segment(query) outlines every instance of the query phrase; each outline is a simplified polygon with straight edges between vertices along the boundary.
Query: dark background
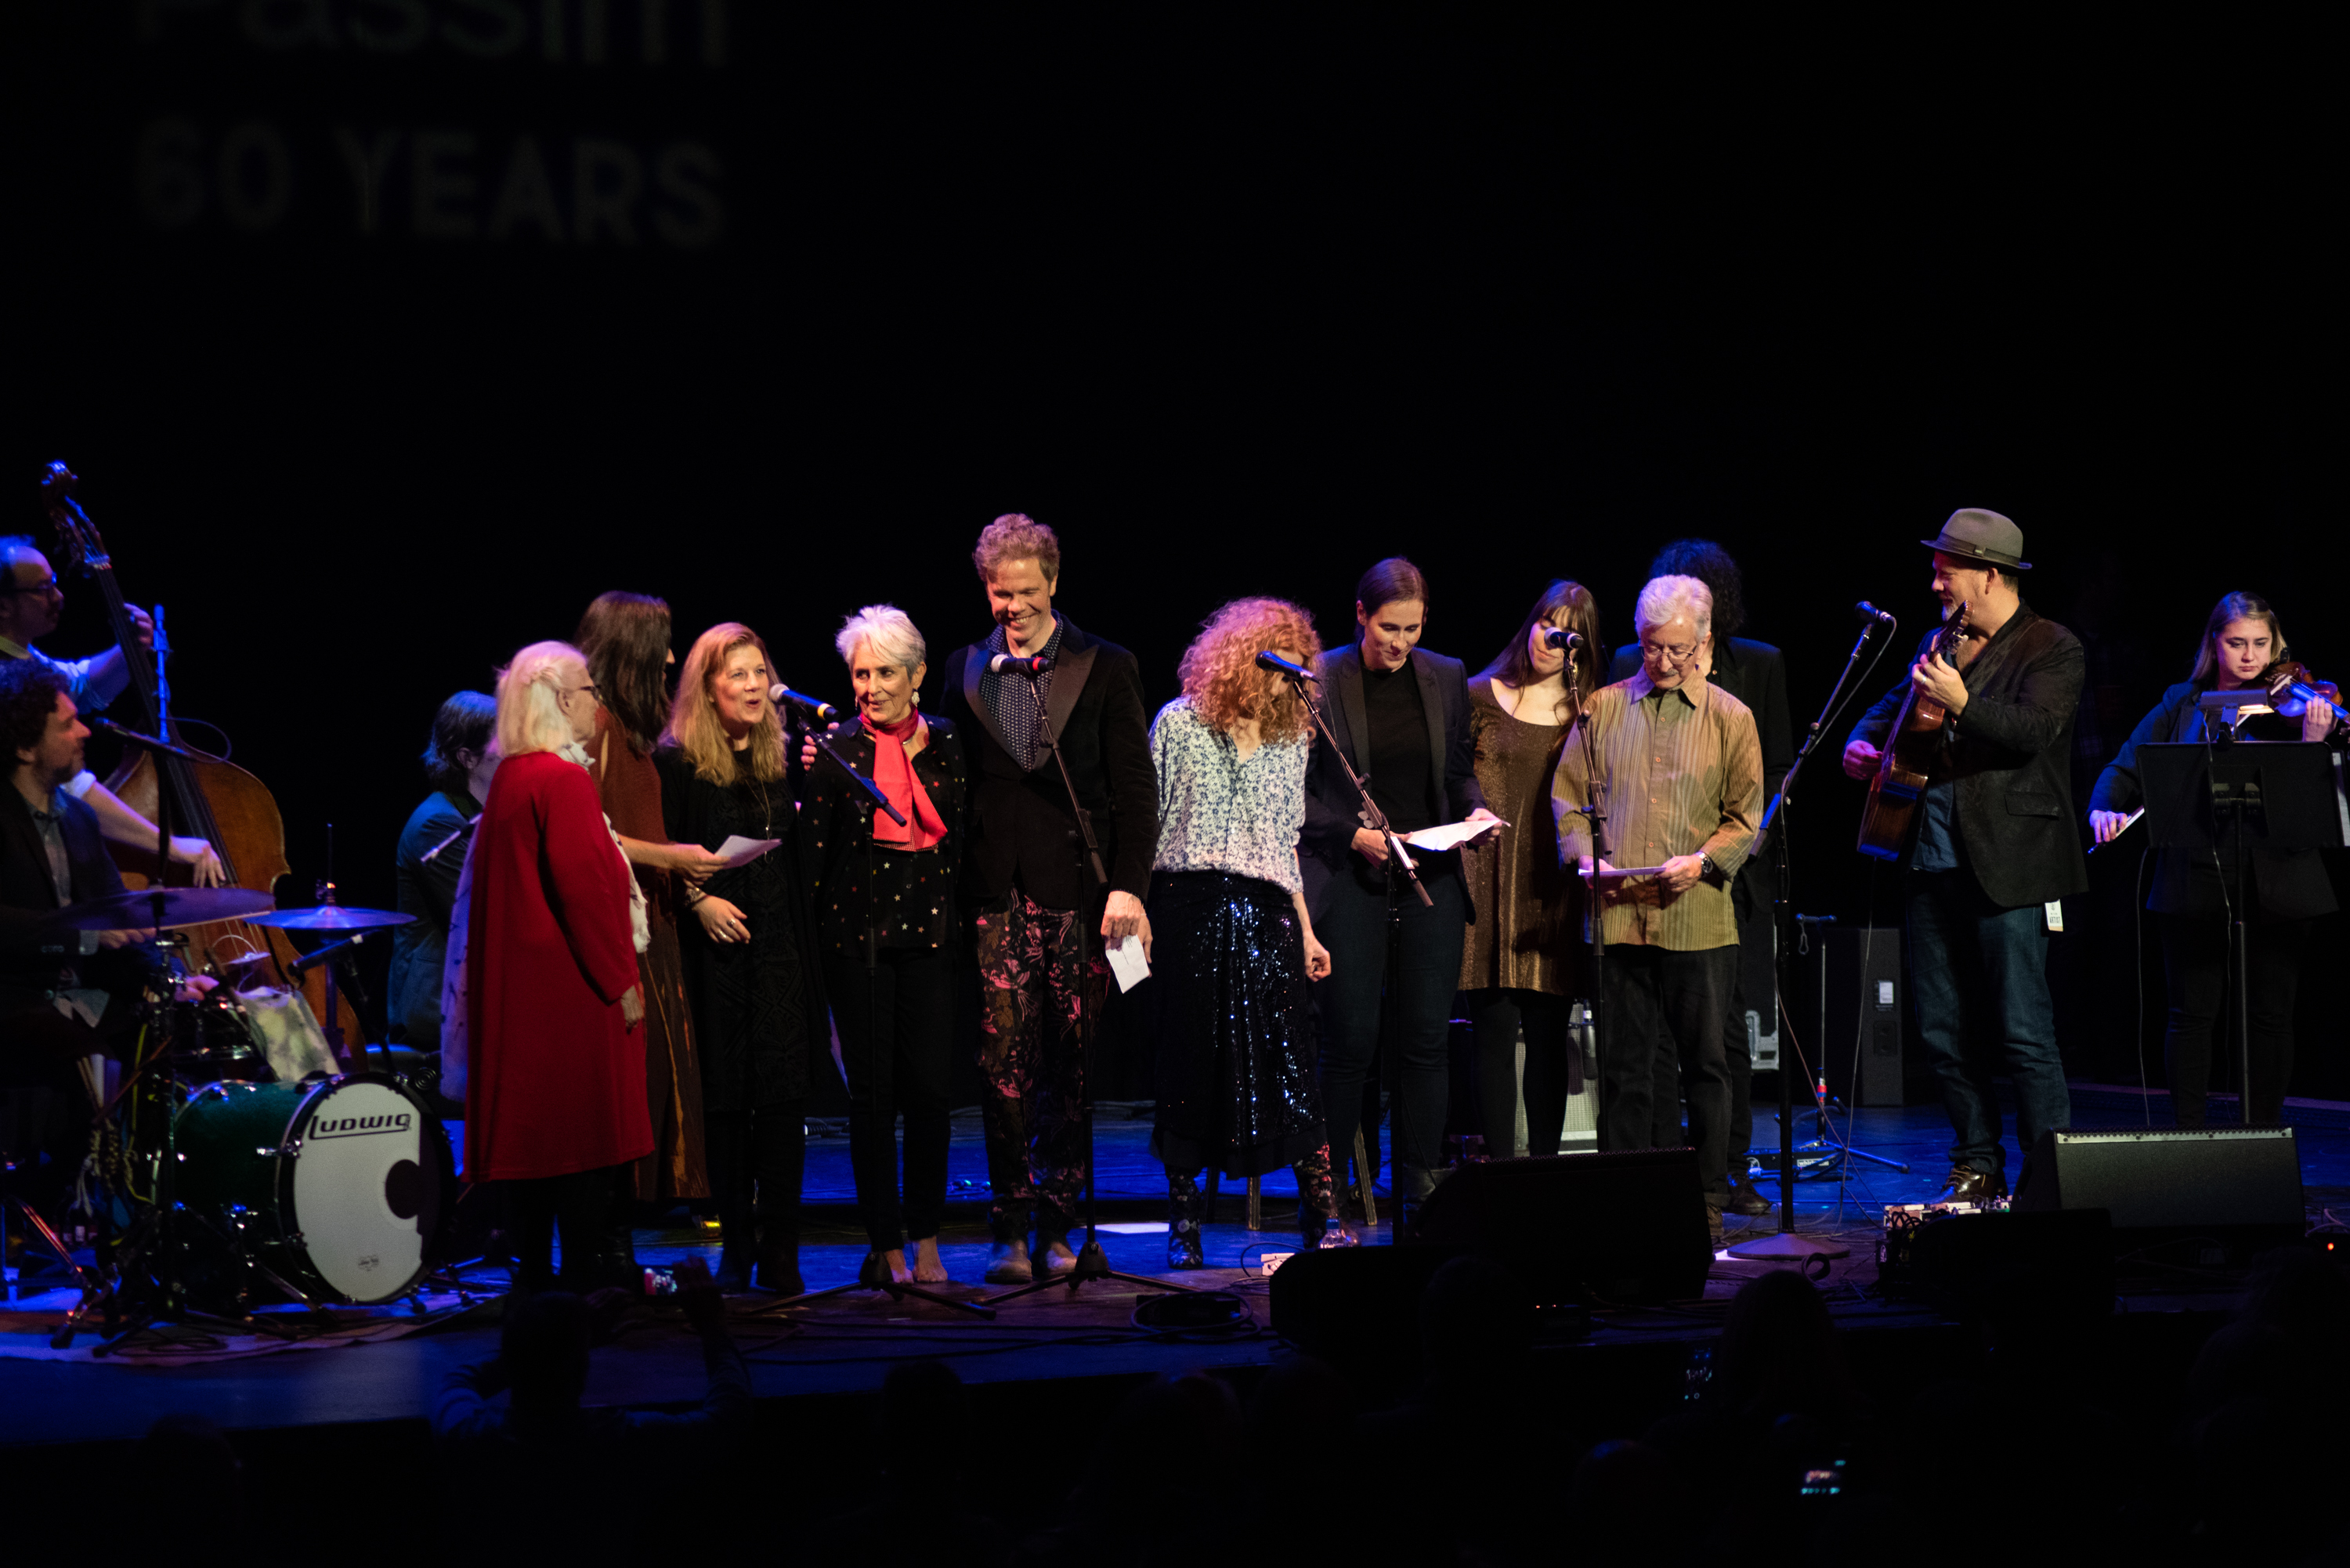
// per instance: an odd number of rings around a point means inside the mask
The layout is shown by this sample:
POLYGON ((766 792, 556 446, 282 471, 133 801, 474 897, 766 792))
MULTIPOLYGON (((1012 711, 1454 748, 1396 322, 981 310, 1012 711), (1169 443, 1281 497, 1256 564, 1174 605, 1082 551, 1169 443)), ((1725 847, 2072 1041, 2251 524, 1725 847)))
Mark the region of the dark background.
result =
MULTIPOLYGON (((830 633, 859 604, 898 602, 943 652, 986 629, 969 545, 997 512, 1028 510, 1064 538, 1063 610, 1139 654, 1154 705, 1199 619, 1243 592, 1296 597, 1341 640, 1356 576, 1381 555, 1410 554, 1434 583, 1429 646, 1482 664, 1554 575, 1588 583, 1617 642, 1649 556, 1672 536, 1719 538, 1746 566, 1752 634, 1785 646, 1799 719, 1825 697, 1866 596, 1903 616, 1905 646, 1931 612, 1924 538, 1958 505, 2002 510, 2026 532, 2032 602, 2093 641, 2082 785, 2189 659, 2213 599, 2249 587, 2276 603, 2296 650, 2330 676, 2346 629, 2336 591, 2339 118, 2318 90, 2330 40, 2258 31, 2169 36, 1697 35, 1624 40, 1493 20, 1186 13, 1139 20, 1032 8, 838 25, 746 0, 47 0, 10 9, 15 300, 0 526, 36 528, 39 462, 70 461, 133 603, 167 605, 179 712, 216 722, 283 806, 298 904, 322 872, 329 821, 345 902, 389 905, 393 838, 423 788, 415 762, 435 704, 615 587, 666 596, 683 646, 714 619, 749 620, 795 685, 845 699, 830 633), (350 160, 380 170, 367 204, 350 160)), ((2067 1055, 2076 1075, 2135 1079, 2129 846, 2076 909, 2057 958, 2067 1055)), ((1825 757, 1794 819, 1796 907, 1853 919, 1894 888, 1850 849, 1861 796, 1825 757)), ((2296 1093, 2350 1096, 2334 1003, 2309 985, 2296 1093)), ((104 645, 94 592, 73 584, 56 655, 104 645)))

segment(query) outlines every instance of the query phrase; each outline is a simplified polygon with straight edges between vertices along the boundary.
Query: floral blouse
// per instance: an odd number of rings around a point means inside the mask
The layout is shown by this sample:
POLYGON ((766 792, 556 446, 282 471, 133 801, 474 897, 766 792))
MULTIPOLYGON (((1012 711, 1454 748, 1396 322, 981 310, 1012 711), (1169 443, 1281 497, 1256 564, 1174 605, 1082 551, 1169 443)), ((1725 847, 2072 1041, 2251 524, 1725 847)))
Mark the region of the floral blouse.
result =
POLYGON ((1311 734, 1262 745, 1243 762, 1232 739, 1200 718, 1187 697, 1166 705, 1154 721, 1149 738, 1159 786, 1159 834, 1154 869, 1169 871, 1221 871, 1261 879, 1295 894, 1303 887, 1296 855, 1305 806, 1304 783, 1311 750, 1311 734))

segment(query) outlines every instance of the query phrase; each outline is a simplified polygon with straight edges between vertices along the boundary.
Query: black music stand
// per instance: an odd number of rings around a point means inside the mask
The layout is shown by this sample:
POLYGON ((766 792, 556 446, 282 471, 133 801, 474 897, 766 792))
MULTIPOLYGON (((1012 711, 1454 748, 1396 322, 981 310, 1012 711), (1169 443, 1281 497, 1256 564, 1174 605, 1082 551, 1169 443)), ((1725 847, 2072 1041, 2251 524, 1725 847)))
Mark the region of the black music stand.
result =
POLYGON ((2152 846, 2210 856, 2220 872, 2230 929, 2228 969, 2235 1001, 2240 1073, 2240 1116, 2244 1124, 2251 1121, 2246 907, 2246 847, 2276 851, 2341 847, 2350 843, 2350 794, 2345 794, 2343 756, 2324 742, 2148 742, 2137 748, 2137 764, 2152 846))

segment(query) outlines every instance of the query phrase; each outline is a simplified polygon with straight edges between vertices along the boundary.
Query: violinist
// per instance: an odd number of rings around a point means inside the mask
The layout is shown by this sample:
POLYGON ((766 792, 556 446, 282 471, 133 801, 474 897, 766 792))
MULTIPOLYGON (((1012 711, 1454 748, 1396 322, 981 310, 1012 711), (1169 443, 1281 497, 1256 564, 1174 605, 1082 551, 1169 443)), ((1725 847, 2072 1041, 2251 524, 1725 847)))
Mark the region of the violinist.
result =
MULTIPOLYGON (((26 535, 0 536, 0 660, 29 660, 53 670, 79 711, 103 710, 131 680, 127 654, 120 646, 90 658, 68 662, 52 659, 31 645, 57 628, 65 598, 50 563, 26 535)), ((91 808, 105 841, 151 851, 160 829, 109 790, 85 768, 64 785, 66 793, 91 808)), ((171 855, 172 862, 192 867, 196 886, 218 886, 226 878, 214 848, 202 837, 173 836, 171 855)), ((125 607, 144 647, 152 648, 153 622, 145 610, 125 607)))
MULTIPOLYGON (((2314 919, 2338 908, 2318 851, 2247 847, 2241 915, 2246 923, 2251 1087, 2245 1102, 2249 1122, 2280 1121, 2293 1060, 2293 1023, 2298 976, 2314 919)), ((2205 1126, 2211 1042, 2224 988, 2232 888, 2223 887, 2219 861, 2210 855, 2157 848, 2147 908, 2158 917, 2167 992, 2166 1061, 2175 1120, 2182 1128, 2205 1126)), ((2144 742, 2205 741, 2207 725, 2225 722, 2198 706, 2204 692, 2267 686, 2286 661, 2288 649, 2275 611, 2258 595, 2238 591, 2222 597, 2210 616, 2188 680, 2172 686, 2132 733, 2093 791, 2088 821, 2097 843, 2117 838, 2143 800, 2136 749, 2144 742)), ((2342 711, 2330 687, 2296 719, 2273 711, 2248 716, 2235 733, 2238 742, 2325 742, 2342 711)))

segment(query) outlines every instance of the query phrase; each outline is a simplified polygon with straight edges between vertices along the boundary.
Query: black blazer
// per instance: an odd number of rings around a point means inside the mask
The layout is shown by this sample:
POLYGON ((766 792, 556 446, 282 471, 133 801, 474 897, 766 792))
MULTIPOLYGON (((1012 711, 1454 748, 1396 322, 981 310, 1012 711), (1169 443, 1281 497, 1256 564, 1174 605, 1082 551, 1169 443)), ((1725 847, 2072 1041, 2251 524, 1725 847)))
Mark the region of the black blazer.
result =
MULTIPOLYGON (((964 902, 994 902, 1016 887, 1043 908, 1071 910, 1086 900, 1070 836, 1078 828, 1052 753, 1040 750, 1036 769, 1021 770, 980 698, 980 682, 989 653, 983 645, 958 649, 943 664, 943 711, 962 735, 970 780, 965 854, 961 874, 964 902)), ((1138 660, 1130 651, 1084 633, 1064 615, 1060 652, 1053 671, 1047 721, 1059 739, 1078 800, 1092 820, 1112 890, 1146 897, 1158 839, 1158 798, 1138 660)))
MULTIPOLYGON (((2141 743, 2203 740, 2197 701, 2205 689, 2189 680, 2172 686, 2133 732, 2091 792, 2090 810, 2128 813, 2145 803, 2137 765, 2137 749, 2141 743)), ((2245 860, 2257 889, 2259 915, 2266 921, 2307 918, 2334 911, 2338 905, 2318 850, 2274 850, 2254 844, 2245 860)), ((2226 909, 2219 869, 2209 855, 2168 848, 2155 850, 2152 884, 2146 908, 2158 912, 2220 916, 2226 909)), ((2254 742, 2300 740, 2301 722, 2269 716, 2253 717, 2246 726, 2254 742)))
MULTIPOLYGON (((1361 826, 1361 801, 1330 741, 1317 733, 1305 781, 1305 819, 1301 830, 1301 861, 1309 911, 1325 909, 1324 896, 1350 877, 1360 890, 1384 892, 1384 879, 1351 850, 1353 835, 1361 826)), ((1487 804, 1474 772, 1465 670, 1462 661, 1417 648, 1410 656, 1429 729, 1429 797, 1439 822, 1459 821, 1487 804)), ((1323 705, 1331 732, 1357 775, 1366 771, 1368 726, 1359 645, 1351 645, 1319 660, 1323 705)))
MULTIPOLYGON (((11 783, 0 782, 0 999, 16 1003, 55 988, 61 970, 74 967, 92 985, 113 992, 132 984, 152 964, 152 950, 143 945, 80 957, 77 933, 58 931, 47 923, 58 906, 48 863, 28 805, 11 783)), ((72 881, 67 901, 77 902, 122 894, 126 888, 104 846, 95 812, 80 800, 66 796, 62 824, 72 881)))
MULTIPOLYGON (((1962 673, 1969 696, 1965 713, 1947 728, 1945 752, 1929 775, 1934 781, 1956 778, 1956 819, 1968 861, 1983 893, 1996 905, 2018 909, 2087 890, 2085 854, 2071 800, 2070 759, 2073 727, 2086 664, 2083 647, 2069 630, 2021 606, 1962 673)), ((1882 747, 1910 682, 1904 678, 1865 714, 1847 737, 1882 747)), ((1938 628, 1921 639, 1917 657, 1923 657, 1938 628)))
MULTIPOLYGON (((828 953, 862 955, 875 890, 883 901, 882 947, 945 947, 956 942, 955 872, 963 849, 968 779, 959 732, 948 720, 933 716, 926 720, 930 742, 911 759, 911 770, 940 816, 946 836, 930 855, 910 855, 869 843, 875 810, 869 796, 821 757, 808 774, 807 797, 799 815, 805 866, 808 866, 820 939, 828 953), (866 888, 869 849, 873 888, 866 888)), ((873 777, 877 742, 860 720, 840 726, 830 737, 839 757, 868 779, 873 777)))

